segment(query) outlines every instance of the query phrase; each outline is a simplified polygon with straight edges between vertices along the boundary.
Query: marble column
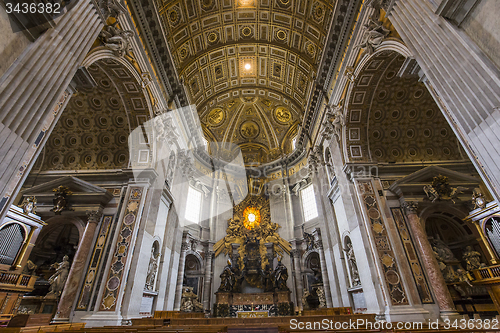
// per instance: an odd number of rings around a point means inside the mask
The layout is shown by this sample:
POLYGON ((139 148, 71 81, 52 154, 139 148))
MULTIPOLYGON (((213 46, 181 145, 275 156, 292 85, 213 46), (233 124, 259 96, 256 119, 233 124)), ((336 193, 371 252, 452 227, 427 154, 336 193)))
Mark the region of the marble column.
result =
POLYGON ((87 211, 88 221, 74 258, 63 290, 59 301, 57 311, 52 322, 55 323, 69 322, 71 311, 74 301, 77 296, 78 287, 84 274, 85 265, 91 249, 92 249, 94 234, 102 214, 102 210, 96 210, 94 211, 87 211))
POLYGON ((0 144, 2 155, 8 157, 0 160, 0 220, 4 217, 15 198, 23 182, 29 173, 37 157, 55 125, 69 97, 65 91, 78 68, 89 51, 102 28, 104 23, 91 0, 83 0, 77 2, 70 11, 61 16, 56 26, 47 30, 26 49, 0 79, 0 144))
MULTIPOLYGON (((209 250, 205 253, 206 259, 205 257, 206 262, 205 267, 204 289, 203 298, 203 303, 204 311, 210 311, 210 300, 212 276, 211 272, 212 270, 212 260, 214 253, 214 252, 209 250)), ((212 244, 209 244, 210 247, 212 247, 212 244)))
POLYGON ((316 248, 317 248, 320 255, 320 260, 321 270, 323 282, 323 289, 324 289, 327 306, 327 308, 332 308, 333 306, 331 297, 330 284, 327 271, 327 267, 326 262, 323 245, 321 239, 320 240, 316 242, 316 248))
POLYGON ((293 249, 291 255, 292 253, 293 261, 293 267, 295 274, 295 279, 297 299, 297 306, 300 312, 303 310, 302 297, 304 293, 302 280, 301 261, 301 251, 297 249, 293 249))
POLYGON ((181 245, 181 250, 179 262, 179 267, 177 280, 175 297, 174 306, 174 311, 178 311, 180 310, 182 294, 183 281, 184 277, 185 263, 186 255, 189 248, 189 244, 185 241, 183 241, 181 245))
POLYGON ((407 218, 414 237, 415 244, 418 248, 420 252, 422 261, 425 267, 434 290, 434 294, 437 303, 440 309, 440 314, 443 319, 448 319, 452 317, 458 316, 453 302, 445 281, 440 269, 432 248, 430 244, 426 233, 417 214, 418 203, 414 202, 404 202, 402 205, 406 213, 407 218))
POLYGON ((500 82, 497 69, 477 45, 467 38, 461 29, 436 13, 436 3, 442 1, 418 0, 398 0, 390 11, 389 18, 407 47, 409 48, 425 75, 425 82, 437 102, 449 124, 454 131, 491 193, 496 199, 500 201, 500 174, 499 153, 500 139, 499 133, 500 125, 500 82))

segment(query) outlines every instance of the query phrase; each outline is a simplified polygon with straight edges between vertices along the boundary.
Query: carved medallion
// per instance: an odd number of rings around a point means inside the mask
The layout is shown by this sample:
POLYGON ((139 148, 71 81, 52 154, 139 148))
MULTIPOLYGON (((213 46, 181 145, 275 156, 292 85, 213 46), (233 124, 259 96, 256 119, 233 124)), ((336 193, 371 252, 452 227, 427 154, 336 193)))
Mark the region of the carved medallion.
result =
POLYGON ((208 115, 207 119, 212 126, 216 126, 221 124, 224 120, 225 119, 225 115, 224 111, 220 108, 214 108, 216 109, 212 109, 208 115))
POLYGON ((275 114, 274 112, 275 117, 278 122, 283 124, 287 124, 291 121, 292 117, 290 111, 287 109, 283 107, 279 107, 275 109, 275 114))
POLYGON ((259 128, 257 124, 255 122, 251 121, 247 121, 242 124, 240 128, 240 132, 241 136, 247 139, 252 139, 258 136, 259 132, 259 128))

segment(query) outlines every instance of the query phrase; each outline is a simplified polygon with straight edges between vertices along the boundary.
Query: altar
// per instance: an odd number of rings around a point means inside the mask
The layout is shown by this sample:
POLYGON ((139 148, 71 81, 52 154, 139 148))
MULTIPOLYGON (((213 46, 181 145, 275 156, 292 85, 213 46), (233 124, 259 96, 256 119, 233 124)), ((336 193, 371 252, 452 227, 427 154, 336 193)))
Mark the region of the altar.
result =
POLYGON ((265 310, 261 310, 259 311, 237 311, 237 318, 260 318, 269 317, 269 312, 265 310))

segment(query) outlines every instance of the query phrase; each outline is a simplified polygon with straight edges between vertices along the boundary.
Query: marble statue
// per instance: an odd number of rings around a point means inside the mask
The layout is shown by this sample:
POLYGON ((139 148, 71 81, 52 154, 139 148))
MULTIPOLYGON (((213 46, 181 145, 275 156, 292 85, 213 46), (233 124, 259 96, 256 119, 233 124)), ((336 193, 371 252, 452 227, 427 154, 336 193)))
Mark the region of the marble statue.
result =
POLYGON ((354 253, 353 247, 351 242, 347 242, 345 250, 352 279, 352 282, 353 286, 358 286, 361 284, 359 276, 359 273, 356 260, 354 253))
POLYGON ((198 312, 203 311, 203 305, 198 301, 198 297, 193 291, 193 287, 183 287, 180 310, 184 312, 198 312))
POLYGON ((37 201, 36 197, 32 196, 33 197, 28 197, 24 198, 23 202, 22 202, 21 206, 23 210, 24 214, 30 214, 28 213, 36 214, 36 207, 37 201))
POLYGON ((325 293, 323 287, 323 286, 316 288, 316 294, 318 297, 319 303, 319 307, 321 308, 325 308, 326 306, 326 302, 325 293))
POLYGON ((235 274, 232 267, 232 263, 230 259, 228 259, 227 264, 220 275, 221 280, 221 284, 218 290, 220 292, 232 292, 235 284, 235 274))
POLYGON ((70 210, 68 207, 67 196, 72 195, 72 193, 67 187, 63 186, 59 186, 58 188, 53 189, 53 193, 54 191, 56 196, 53 200, 53 208, 50 210, 52 211, 57 215, 61 214, 62 211, 66 210, 70 210))
POLYGON ((157 260, 158 262, 158 254, 155 254, 155 250, 156 249, 152 248, 150 260, 146 277, 146 281, 145 288, 147 290, 153 290, 157 271, 158 267, 157 260))
POLYGON ((307 248, 306 250, 308 251, 313 250, 315 245, 314 244, 314 236, 311 234, 304 231, 303 233, 305 241, 306 241, 307 248))
POLYGON ((58 298, 61 294, 68 276, 70 267, 69 258, 66 254, 63 258, 62 262, 58 263, 54 263, 51 267, 55 268, 57 270, 48 280, 50 284, 49 293, 44 297, 49 298, 58 298))
POLYGON ((371 19, 369 23, 364 25, 365 33, 363 40, 361 44, 357 45, 357 47, 364 48, 368 55, 370 55, 374 52, 376 47, 380 46, 385 38, 390 34, 390 30, 386 29, 381 22, 377 22, 371 19))
POLYGON ((456 259, 453 253, 443 241, 439 239, 436 239, 432 242, 434 243, 434 247, 433 248, 443 260, 444 261, 449 261, 456 260, 456 259))
POLYGON ((304 310, 308 310, 309 309, 309 305, 307 299, 310 295, 309 291, 308 290, 304 290, 304 292, 301 298, 302 302, 302 305, 304 310))
POLYGON ((462 257, 465 262, 466 262, 466 267, 467 271, 471 271, 480 268, 481 264, 480 259, 481 261, 481 254, 478 252, 474 250, 472 246, 467 246, 464 252, 462 257))
POLYGON ((274 271, 274 276, 275 288, 279 291, 284 291, 289 290, 286 284, 288 277, 288 272, 286 266, 281 263, 280 259, 277 266, 274 271))
POLYGON ((36 270, 39 267, 30 260, 27 260, 26 264, 23 269, 22 274, 30 275, 34 275, 36 270))
POLYGON ((132 50, 131 39, 134 35, 133 31, 129 30, 124 31, 117 27, 116 23, 113 25, 109 25, 104 28, 99 35, 103 43, 106 47, 114 52, 116 56, 121 57, 127 55, 132 58, 132 50))

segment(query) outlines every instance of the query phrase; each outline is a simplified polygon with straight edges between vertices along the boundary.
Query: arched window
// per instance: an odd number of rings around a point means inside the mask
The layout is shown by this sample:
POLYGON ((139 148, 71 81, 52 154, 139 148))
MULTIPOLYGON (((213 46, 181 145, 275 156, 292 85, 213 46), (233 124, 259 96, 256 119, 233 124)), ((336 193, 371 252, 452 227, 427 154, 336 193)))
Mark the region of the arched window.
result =
POLYGON ((14 265, 16 257, 25 239, 26 234, 24 228, 20 224, 12 223, 7 225, 0 229, 0 264, 14 265))

